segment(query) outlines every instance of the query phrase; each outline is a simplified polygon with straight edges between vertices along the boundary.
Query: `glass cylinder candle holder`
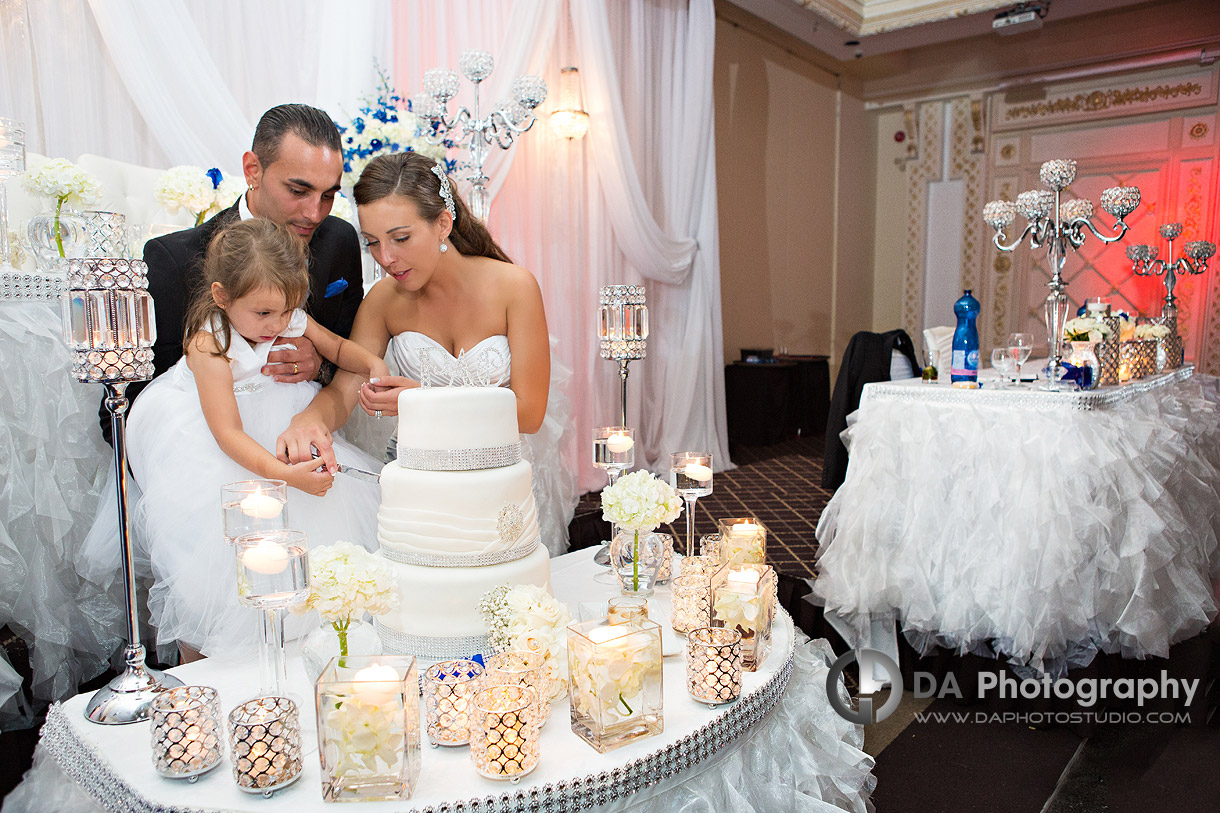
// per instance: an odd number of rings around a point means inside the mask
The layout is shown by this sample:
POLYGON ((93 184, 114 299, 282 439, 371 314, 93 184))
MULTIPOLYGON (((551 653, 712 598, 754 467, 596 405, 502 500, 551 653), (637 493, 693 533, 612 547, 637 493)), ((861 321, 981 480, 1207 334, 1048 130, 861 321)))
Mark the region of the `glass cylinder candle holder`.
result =
POLYGON ((648 604, 646 598, 635 596, 617 596, 608 600, 607 609, 606 623, 612 625, 644 622, 648 620, 648 604))
POLYGON ((682 557, 679 563, 679 571, 681 576, 694 575, 701 575, 709 578, 719 569, 720 565, 718 558, 710 555, 699 555, 682 557))
POLYGON ((756 671, 770 651, 772 623, 777 581, 774 569, 765 565, 747 563, 722 567, 711 580, 711 626, 735 629, 741 634, 743 667, 747 671, 756 671))
POLYGON ((685 634, 696 628, 709 626, 710 622, 710 577, 702 575, 684 575, 674 579, 672 587, 671 612, 671 625, 676 633, 685 634))
POLYGON ((700 536, 699 555, 712 557, 718 559, 719 552, 720 534, 717 533, 700 536))
POLYGON ((264 697, 244 702, 229 713, 229 740, 234 777, 240 790, 250 793, 261 793, 269 798, 275 790, 285 787, 298 779, 302 770, 302 754, 299 715, 296 703, 285 697, 264 697))
POLYGON ((287 484, 281 480, 256 479, 235 482, 223 485, 221 489, 222 524, 225 541, 232 546, 240 536, 287 528, 287 484))
POLYGON ((439 746, 454 747, 466 745, 470 742, 472 705, 474 696, 483 687, 484 667, 475 661, 460 659, 441 662, 431 666, 425 671, 423 690, 428 738, 433 747, 439 746))
POLYGON ((540 727, 546 722, 549 716, 550 684, 546 674, 544 656, 539 652, 511 649, 484 658, 485 674, 483 682, 484 687, 511 685, 524 687, 533 691, 537 700, 536 712, 540 727))
POLYGON ((471 759, 477 772, 486 778, 516 781, 536 768, 539 759, 540 721, 538 715, 539 698, 533 689, 517 685, 500 685, 483 688, 474 698, 474 712, 470 735, 471 759))
POLYGON ((737 630, 720 627, 702 627, 688 632, 686 655, 688 693, 696 700, 714 706, 736 700, 742 691, 743 676, 741 635, 737 630))
POLYGON ((408 799, 417 785, 421 768, 419 685, 416 663, 413 656, 378 655, 334 657, 315 682, 315 693, 323 801, 390 801, 408 799))
POLYGON ((193 783, 200 776, 220 764, 223 754, 223 726, 218 692, 214 688, 203 686, 181 686, 158 693, 151 703, 151 737, 154 767, 159 775, 170 778, 186 778, 193 783))
POLYGON ((717 553, 721 566, 747 563, 766 564, 766 528, 760 521, 752 517, 718 519, 719 534, 720 538, 717 553))
POLYGON ((634 466, 634 441, 632 428, 618 426, 608 426, 595 429, 593 441, 593 461, 595 466, 607 471, 612 485, 619 475, 634 466))
POLYGON ((567 629, 567 646, 569 669, 569 694, 572 730, 599 752, 604 753, 639 739, 661 733, 664 728, 662 704, 662 650, 660 626, 651 621, 611 625, 599 620, 571 624, 567 629))

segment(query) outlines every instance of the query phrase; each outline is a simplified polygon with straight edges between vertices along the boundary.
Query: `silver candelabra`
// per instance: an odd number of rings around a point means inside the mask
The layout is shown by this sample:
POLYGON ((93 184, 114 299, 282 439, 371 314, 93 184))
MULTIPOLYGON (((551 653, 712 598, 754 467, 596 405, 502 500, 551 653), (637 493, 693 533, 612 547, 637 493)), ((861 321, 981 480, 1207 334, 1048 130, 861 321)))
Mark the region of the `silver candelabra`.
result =
POLYGON ((534 109, 546 99, 547 91, 545 82, 536 75, 524 75, 514 80, 511 87, 512 100, 497 103, 485 117, 479 117, 479 84, 491 74, 494 64, 493 57, 489 52, 481 50, 466 50, 459 57, 460 72, 475 85, 473 111, 462 106, 450 117, 446 104, 458 93, 459 75, 451 69, 435 68, 426 72, 423 79, 424 93, 412 98, 412 111, 432 124, 428 138, 434 145, 450 139, 467 148, 469 157, 459 165, 465 172, 464 178, 473 185, 468 198, 470 210, 477 219, 485 220, 490 208, 490 195, 485 184, 490 180, 484 173, 484 165, 492 146, 508 149, 516 136, 530 129, 535 121, 534 109))
MULTIPOLYGON (((1178 274, 1199 275, 1207 270, 1207 261, 1216 253, 1216 244, 1209 241, 1201 240, 1186 242, 1183 256, 1171 261, 1158 258, 1158 247, 1140 244, 1128 246, 1125 253, 1132 262, 1132 273, 1141 276, 1161 276, 1167 292, 1161 316, 1176 318, 1176 298, 1174 291, 1178 274)), ((1172 257, 1172 245, 1174 240, 1182 234, 1183 223, 1170 223, 1159 226, 1160 236, 1170 244, 1165 255, 1172 257)))
POLYGON ((627 419, 627 383, 629 362, 646 357, 646 342, 649 332, 648 311, 645 302, 645 288, 641 285, 610 285, 601 287, 599 293, 599 318, 598 322, 600 351, 601 359, 618 361, 621 386, 621 427, 629 426, 627 419))
POLYGON ((1047 327, 1050 381, 1047 389, 1057 390, 1062 353, 1062 338, 1068 305, 1062 273, 1068 249, 1075 251, 1084 243, 1088 232, 1104 243, 1114 243, 1124 236, 1129 227, 1124 219, 1140 205, 1140 190, 1136 187, 1115 187, 1104 190, 1100 199, 1101 208, 1117 219, 1111 235, 1102 234, 1092 223, 1093 204, 1085 199, 1061 200, 1061 194, 1076 178, 1076 161, 1066 159, 1056 159, 1043 163, 1040 169, 1040 180, 1047 189, 1026 191, 1019 194, 1016 201, 997 200, 987 203, 983 210, 983 219, 995 230, 994 243, 1000 251, 1013 252, 1028 234, 1032 249, 1046 248, 1052 276, 1048 283, 1049 293, 1044 302, 1047 327), (1009 244, 1004 244, 1006 229, 1019 214, 1029 222, 1020 235, 1009 244))

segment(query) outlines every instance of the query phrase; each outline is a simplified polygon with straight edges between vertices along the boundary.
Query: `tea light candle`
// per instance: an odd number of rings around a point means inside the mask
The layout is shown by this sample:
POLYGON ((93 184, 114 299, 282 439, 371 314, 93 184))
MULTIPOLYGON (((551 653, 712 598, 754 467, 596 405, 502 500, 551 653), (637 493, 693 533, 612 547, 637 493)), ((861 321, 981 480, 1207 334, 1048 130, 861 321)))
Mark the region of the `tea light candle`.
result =
POLYGON ((750 536, 759 532, 760 526, 750 522, 746 522, 733 525, 730 529, 730 534, 737 536, 750 536))
POLYGON ((249 517, 260 519, 272 519, 279 516, 283 509, 284 503, 257 490, 241 500, 240 505, 242 512, 249 517))
POLYGON ((696 463, 688 463, 685 467, 684 473, 689 478, 698 482, 702 483, 711 479, 713 475, 712 469, 708 466, 696 463))
POLYGON ((254 572, 266 575, 272 575, 283 572, 289 564, 290 556, 281 545, 269 539, 262 539, 258 544, 242 553, 242 560, 245 567, 254 572))
POLYGON ((352 679, 354 684, 353 691, 356 698, 366 705, 379 706, 388 703, 400 694, 401 681, 398 671, 391 666, 375 663, 356 672, 352 679))
POLYGON ((619 431, 608 436, 606 442, 606 447, 609 452, 616 454, 625 453, 633 447, 634 441, 630 435, 619 431))
POLYGON ((760 576, 758 571, 751 569, 732 570, 725 580, 736 588, 742 589, 752 587, 758 583, 760 576))

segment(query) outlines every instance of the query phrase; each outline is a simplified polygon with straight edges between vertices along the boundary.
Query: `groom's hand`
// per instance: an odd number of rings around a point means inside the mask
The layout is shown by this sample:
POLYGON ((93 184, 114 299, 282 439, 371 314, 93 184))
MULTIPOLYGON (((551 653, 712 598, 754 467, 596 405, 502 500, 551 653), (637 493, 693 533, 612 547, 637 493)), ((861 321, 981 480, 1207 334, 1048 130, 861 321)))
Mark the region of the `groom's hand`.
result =
POLYGON ((313 380, 317 376, 322 361, 312 342, 303 336, 283 340, 283 345, 277 344, 276 348, 282 347, 285 349, 273 349, 268 356, 268 362, 262 369, 263 373, 274 377, 277 382, 294 383, 313 380))

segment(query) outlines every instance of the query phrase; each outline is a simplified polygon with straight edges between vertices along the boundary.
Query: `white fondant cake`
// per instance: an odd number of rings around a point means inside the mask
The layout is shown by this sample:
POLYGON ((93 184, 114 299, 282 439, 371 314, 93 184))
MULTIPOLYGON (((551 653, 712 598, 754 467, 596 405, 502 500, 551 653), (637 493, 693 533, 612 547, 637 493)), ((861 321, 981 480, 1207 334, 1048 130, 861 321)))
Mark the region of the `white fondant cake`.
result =
POLYGON ((381 474, 382 499, 378 515, 378 537, 382 554, 398 578, 400 609, 377 619, 379 632, 388 651, 406 652, 430 661, 466 656, 486 650, 487 627, 477 608, 483 594, 501 584, 534 584, 549 588, 549 557, 540 540, 530 464, 520 458, 520 442, 516 420, 516 398, 510 389, 494 387, 446 387, 407 389, 399 397, 398 459, 387 464, 381 474))

